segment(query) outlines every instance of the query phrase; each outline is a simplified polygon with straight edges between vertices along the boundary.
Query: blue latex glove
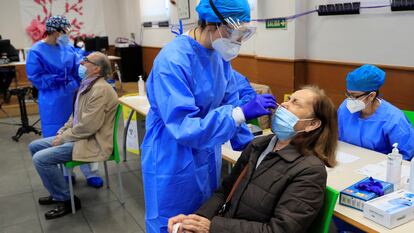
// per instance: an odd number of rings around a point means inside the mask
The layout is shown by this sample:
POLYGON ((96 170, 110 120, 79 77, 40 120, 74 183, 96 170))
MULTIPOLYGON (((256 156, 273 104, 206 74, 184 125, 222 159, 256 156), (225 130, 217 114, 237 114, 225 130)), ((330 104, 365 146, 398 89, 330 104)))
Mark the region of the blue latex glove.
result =
POLYGON ((262 94, 260 95, 256 95, 256 97, 245 104, 241 106, 241 108, 244 114, 246 121, 265 115, 270 115, 273 113, 267 108, 275 109, 276 107, 276 101, 272 94, 262 94))
POLYGON ((366 191, 375 193, 376 194, 379 196, 380 196, 384 195, 383 188, 382 184, 380 182, 376 181, 371 177, 370 176, 369 181, 363 182, 357 185, 356 187, 357 189, 366 191))

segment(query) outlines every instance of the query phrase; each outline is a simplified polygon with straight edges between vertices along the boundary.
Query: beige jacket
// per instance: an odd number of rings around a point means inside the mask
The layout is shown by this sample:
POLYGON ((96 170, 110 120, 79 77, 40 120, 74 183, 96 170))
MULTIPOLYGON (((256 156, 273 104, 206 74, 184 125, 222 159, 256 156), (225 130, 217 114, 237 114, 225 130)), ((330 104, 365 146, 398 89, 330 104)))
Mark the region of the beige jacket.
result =
POLYGON ((112 153, 113 149, 113 131, 118 101, 117 94, 109 84, 102 78, 100 77, 89 91, 79 96, 78 105, 78 122, 73 128, 73 114, 65 124, 57 133, 61 134, 64 142, 74 142, 74 146, 72 154, 72 159, 76 161, 83 161, 87 162, 98 161, 106 161, 112 153))

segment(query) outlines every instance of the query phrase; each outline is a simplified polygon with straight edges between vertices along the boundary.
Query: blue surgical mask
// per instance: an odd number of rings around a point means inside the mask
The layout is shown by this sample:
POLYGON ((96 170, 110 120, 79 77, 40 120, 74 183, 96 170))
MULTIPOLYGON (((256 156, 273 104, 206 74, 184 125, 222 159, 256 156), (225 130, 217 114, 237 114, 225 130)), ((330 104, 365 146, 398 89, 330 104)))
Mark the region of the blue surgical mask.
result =
POLYGON ((69 41, 69 36, 66 34, 62 34, 64 35, 60 35, 57 40, 57 43, 63 46, 65 46, 69 44, 70 40, 69 41))
POLYGON ((274 115, 272 117, 272 123, 271 128, 273 133, 275 133, 279 140, 287 140, 295 136, 297 133, 304 132, 304 130, 300 131, 295 131, 294 127, 297 123, 299 121, 313 120, 311 119, 300 119, 295 115, 282 106, 279 106, 276 111, 274 115))
POLYGON ((78 72, 78 74, 81 80, 84 80, 87 76, 87 69, 84 65, 80 64, 82 65, 79 65, 78 72))

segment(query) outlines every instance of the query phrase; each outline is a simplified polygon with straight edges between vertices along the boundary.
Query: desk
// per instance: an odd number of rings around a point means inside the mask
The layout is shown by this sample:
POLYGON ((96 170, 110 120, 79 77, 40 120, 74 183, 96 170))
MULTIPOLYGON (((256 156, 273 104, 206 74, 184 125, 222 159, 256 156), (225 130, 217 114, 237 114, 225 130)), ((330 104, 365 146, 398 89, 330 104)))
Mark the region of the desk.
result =
POLYGON ((26 65, 26 62, 24 61, 22 62, 12 62, 5 64, 0 64, 0 67, 9 67, 21 65, 26 65))
POLYGON ((145 127, 145 118, 149 110, 150 106, 148 100, 146 96, 125 96, 127 97, 123 97, 119 98, 119 100, 120 104, 128 107, 132 110, 131 111, 128 117, 126 124, 124 128, 123 141, 123 155, 124 161, 126 161, 126 157, 127 151, 126 146, 127 138, 127 134, 130 123, 132 117, 135 112, 141 116, 142 117, 139 117, 137 115, 138 143, 139 148, 141 144, 145 133, 138 129, 146 128, 145 127))
MULTIPOLYGON (((375 164, 385 160, 386 159, 385 155, 377 152, 366 149, 342 142, 339 142, 338 147, 338 151, 344 152, 359 157, 357 161, 345 164, 338 164, 334 169, 328 169, 328 176, 327 185, 339 191, 344 189, 360 180, 364 178, 364 176, 359 174, 354 171, 369 164, 375 164)), ((409 232, 414 232, 414 221, 413 221, 390 230, 370 220, 363 217, 363 212, 338 204, 335 207, 334 215, 339 218, 367 232, 396 232, 400 233, 409 232)), ((223 159, 231 163, 235 163, 240 156, 241 152, 234 151, 230 148, 224 145, 222 148, 223 159)), ((403 164, 408 164, 408 162, 404 160, 403 164)))

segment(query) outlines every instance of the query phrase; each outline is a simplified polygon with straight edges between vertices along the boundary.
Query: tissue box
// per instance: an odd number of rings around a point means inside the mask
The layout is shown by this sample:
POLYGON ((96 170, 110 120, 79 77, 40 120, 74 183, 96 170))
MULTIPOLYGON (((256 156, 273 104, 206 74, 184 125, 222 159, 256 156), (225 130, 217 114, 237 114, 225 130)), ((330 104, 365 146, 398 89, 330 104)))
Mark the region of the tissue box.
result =
MULTIPOLYGON (((343 205, 351 207, 356 209, 362 211, 364 206, 364 203, 377 197, 379 197, 374 193, 360 190, 355 187, 359 184, 359 183, 368 181, 370 177, 368 177, 352 185, 345 189, 340 192, 340 196, 339 203, 343 205)), ((384 195, 393 192, 394 188, 393 184, 383 181, 375 179, 373 180, 381 183, 383 187, 384 195)))
POLYGON ((365 204, 363 212, 364 212, 364 217, 374 221, 379 224, 391 229, 395 227, 408 222, 414 219, 414 193, 403 190, 399 190, 397 191, 383 196, 367 202, 365 204))

